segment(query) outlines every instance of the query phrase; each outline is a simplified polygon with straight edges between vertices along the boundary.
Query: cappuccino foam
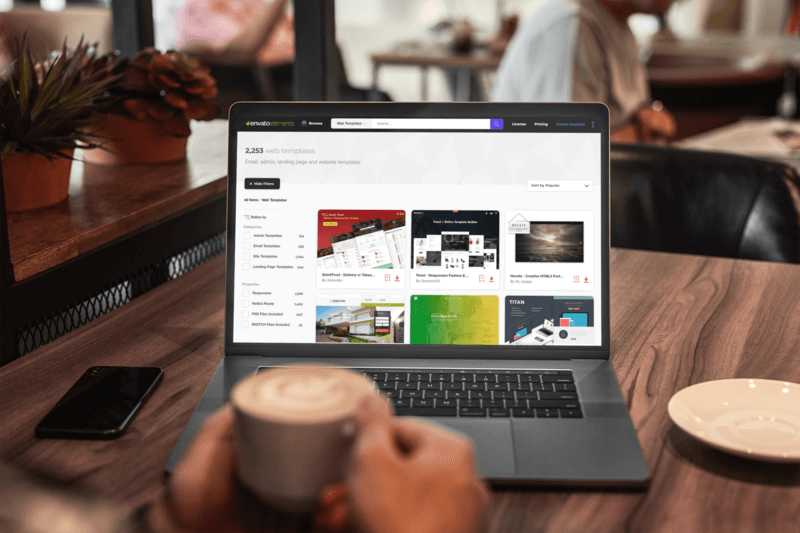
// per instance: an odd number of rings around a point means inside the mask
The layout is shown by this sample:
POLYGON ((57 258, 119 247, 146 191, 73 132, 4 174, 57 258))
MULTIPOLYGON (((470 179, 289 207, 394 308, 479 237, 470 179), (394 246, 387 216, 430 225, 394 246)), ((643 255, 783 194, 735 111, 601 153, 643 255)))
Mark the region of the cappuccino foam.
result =
POLYGON ((270 369, 248 377, 239 382, 232 391, 232 400, 238 407, 254 416, 284 420, 290 422, 313 422, 340 418, 351 414, 366 395, 373 393, 372 382, 360 374, 340 368, 311 365, 296 365, 270 369))

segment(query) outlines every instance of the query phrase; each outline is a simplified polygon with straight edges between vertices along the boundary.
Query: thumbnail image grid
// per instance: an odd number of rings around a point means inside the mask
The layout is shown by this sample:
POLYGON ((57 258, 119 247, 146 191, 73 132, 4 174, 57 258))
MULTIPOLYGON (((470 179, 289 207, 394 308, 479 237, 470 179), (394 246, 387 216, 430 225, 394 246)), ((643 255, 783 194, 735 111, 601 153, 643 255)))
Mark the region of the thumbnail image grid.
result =
POLYGON ((413 211, 411 219, 412 249, 411 269, 426 269, 467 271, 473 269, 499 270, 499 238, 500 224, 498 211, 413 211))
POLYGON ((318 215, 317 256, 317 268, 322 270, 341 269, 405 269, 406 237, 406 219, 404 210, 320 210, 318 215))

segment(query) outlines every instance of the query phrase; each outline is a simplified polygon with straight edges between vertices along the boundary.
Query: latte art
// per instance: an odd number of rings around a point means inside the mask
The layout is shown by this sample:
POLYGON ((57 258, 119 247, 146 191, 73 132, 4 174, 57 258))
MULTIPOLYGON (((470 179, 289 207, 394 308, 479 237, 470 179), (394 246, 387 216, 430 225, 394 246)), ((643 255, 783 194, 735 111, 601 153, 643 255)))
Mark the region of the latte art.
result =
POLYGON ((306 420, 317 420, 340 417, 352 412, 364 396, 372 392, 371 382, 361 375, 344 369, 310 365, 299 365, 271 369, 246 378, 236 386, 233 392, 234 401, 251 413, 260 416, 290 419, 295 421, 306 420))

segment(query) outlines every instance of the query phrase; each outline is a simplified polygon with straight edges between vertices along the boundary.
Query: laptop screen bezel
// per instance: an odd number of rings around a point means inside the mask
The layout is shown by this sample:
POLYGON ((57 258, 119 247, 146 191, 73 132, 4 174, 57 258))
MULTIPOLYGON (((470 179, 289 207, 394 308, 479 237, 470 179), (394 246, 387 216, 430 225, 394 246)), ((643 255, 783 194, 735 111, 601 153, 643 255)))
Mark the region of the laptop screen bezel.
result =
POLYGON ((610 252, 609 233, 610 192, 609 187, 609 115, 606 105, 594 103, 377 103, 305 102, 241 102, 233 105, 229 111, 226 286, 225 335, 225 356, 247 355, 276 356, 299 359, 324 358, 428 359, 534 360, 609 359, 610 346, 609 257, 610 252), (529 119, 534 117, 544 119, 551 118, 593 120, 599 125, 601 140, 601 293, 600 327, 602 342, 597 346, 548 346, 544 347, 501 345, 492 346, 472 345, 435 345, 399 344, 353 347, 348 345, 307 343, 233 343, 234 270, 236 229, 235 224, 237 145, 237 135, 244 120, 289 120, 310 115, 325 120, 338 117, 380 118, 491 118, 495 117, 529 119))

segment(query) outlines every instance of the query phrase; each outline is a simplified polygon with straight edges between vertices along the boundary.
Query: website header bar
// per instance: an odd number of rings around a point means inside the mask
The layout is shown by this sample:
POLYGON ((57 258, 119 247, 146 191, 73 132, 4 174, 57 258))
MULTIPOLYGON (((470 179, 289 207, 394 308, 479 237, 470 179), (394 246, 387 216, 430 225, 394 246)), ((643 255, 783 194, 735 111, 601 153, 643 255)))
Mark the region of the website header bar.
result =
POLYGON ((331 129, 381 129, 414 130, 418 129, 433 130, 480 130, 503 129, 503 119, 481 119, 413 118, 332 118, 331 123, 331 129))

